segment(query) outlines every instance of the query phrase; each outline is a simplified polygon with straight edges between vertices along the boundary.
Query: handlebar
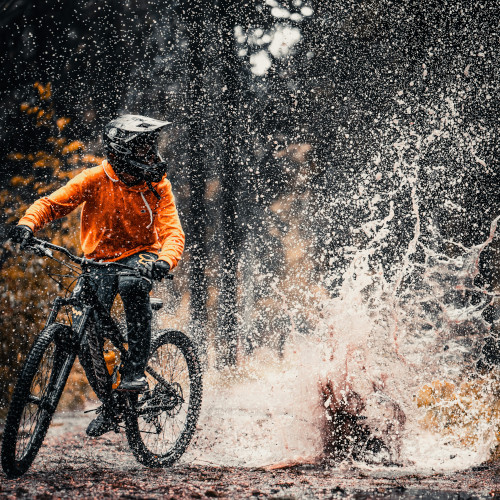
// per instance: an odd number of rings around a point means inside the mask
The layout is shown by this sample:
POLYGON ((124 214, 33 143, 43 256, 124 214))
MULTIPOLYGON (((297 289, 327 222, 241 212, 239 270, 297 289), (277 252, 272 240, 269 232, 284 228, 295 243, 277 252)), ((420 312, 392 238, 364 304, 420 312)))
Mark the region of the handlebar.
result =
MULTIPOLYGON (((99 267, 117 267, 124 270, 131 271, 135 274, 140 276, 144 276, 140 269, 117 262, 100 262, 77 256, 72 253, 66 248, 32 236, 30 243, 25 247, 32 250, 37 254, 53 258, 52 249, 63 254, 69 259, 82 267, 86 266, 99 267)), ((168 273, 164 278, 169 279, 173 279, 173 275, 168 273)))
POLYGON ((35 237, 32 237, 30 241, 26 246, 26 248, 31 249, 36 253, 40 255, 44 255, 51 258, 54 256, 50 250, 55 250, 63 254, 72 261, 80 266, 84 266, 88 265, 96 267, 108 267, 112 264, 130 270, 135 270, 135 268, 120 263, 108 262, 97 262, 87 258, 74 255, 66 248, 35 237))

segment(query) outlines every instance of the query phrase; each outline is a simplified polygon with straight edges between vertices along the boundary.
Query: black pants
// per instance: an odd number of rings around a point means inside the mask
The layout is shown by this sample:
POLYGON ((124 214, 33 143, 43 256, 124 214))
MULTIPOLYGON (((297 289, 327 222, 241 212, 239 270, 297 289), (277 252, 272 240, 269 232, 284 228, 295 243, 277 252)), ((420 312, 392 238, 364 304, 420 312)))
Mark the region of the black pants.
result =
MULTIPOLYGON (((123 302, 127 326, 128 356, 127 363, 119 369, 123 378, 134 378, 143 375, 149 354, 151 339, 151 329, 152 313, 149 293, 152 287, 151 283, 148 279, 132 276, 119 276, 110 268, 92 269, 93 279, 97 286, 97 293, 99 300, 109 312, 118 293, 123 302)), ((138 267, 148 261, 156 261, 157 255, 146 252, 142 252, 125 258, 118 262, 133 267, 138 267)), ((85 370, 89 374, 87 363, 82 363, 85 370)), ((87 376, 90 382, 92 377, 87 376)))

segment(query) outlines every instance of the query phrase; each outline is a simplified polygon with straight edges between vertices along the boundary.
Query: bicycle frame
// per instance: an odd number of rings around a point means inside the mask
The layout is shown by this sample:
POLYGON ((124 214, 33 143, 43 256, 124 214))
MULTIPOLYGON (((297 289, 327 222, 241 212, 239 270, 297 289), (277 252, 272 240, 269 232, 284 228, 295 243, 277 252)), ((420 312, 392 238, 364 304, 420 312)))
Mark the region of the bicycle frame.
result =
POLYGON ((87 341, 92 361, 92 368, 103 395, 111 396, 111 391, 106 387, 109 383, 109 374, 103 362, 102 364, 103 354, 102 347, 99 339, 106 337, 111 340, 112 344, 119 350, 122 361, 126 360, 128 356, 118 325, 99 300, 89 268, 82 268, 82 272, 70 297, 66 298, 59 297, 54 300, 47 322, 46 327, 55 322, 62 307, 71 306, 73 315, 72 330, 72 343, 74 354, 77 355, 82 344, 85 332, 87 332, 87 341), (93 321, 95 330, 87 329, 88 321, 93 321), (89 333, 94 333, 95 337, 90 337, 89 333))
POLYGON ((61 372, 61 376, 67 376, 80 350, 85 332, 95 332, 96 338, 88 338, 88 345, 92 361, 93 372, 103 394, 112 393, 106 387, 109 382, 109 375, 102 360, 103 353, 98 339, 107 337, 119 351, 122 361, 126 361, 128 354, 119 327, 109 312, 99 300, 94 282, 91 273, 91 268, 116 268, 124 270, 128 274, 137 275, 138 271, 132 267, 119 263, 96 262, 71 254, 67 249, 39 239, 35 239, 35 243, 30 247, 38 254, 54 259, 51 249, 64 253, 71 260, 79 265, 82 271, 72 292, 69 297, 56 297, 52 303, 50 312, 46 321, 45 328, 56 322, 61 308, 68 306, 72 307, 71 344, 71 355, 61 372), (90 319, 94 321, 95 330, 86 329, 90 319))
MULTIPOLYGON (((73 335, 71 340, 73 355, 77 355, 81 346, 88 322, 92 314, 95 313, 95 329, 102 329, 96 333, 108 338, 119 352, 122 361, 126 361, 128 354, 119 327, 109 312, 100 301, 90 272, 92 267, 105 267, 122 269, 121 274, 132 274, 137 276, 138 272, 135 268, 119 263, 114 262, 108 263, 91 261, 85 258, 77 257, 72 254, 66 249, 45 241, 36 239, 38 246, 34 249, 43 255, 53 258, 49 249, 53 249, 63 253, 72 260, 81 266, 82 273, 79 277, 76 285, 69 297, 55 297, 45 327, 55 323, 62 307, 71 306, 73 310, 73 323, 71 327, 73 335)), ((95 368, 104 366, 101 362, 103 355, 102 350, 96 349, 98 342, 94 338, 95 342, 89 342, 90 351, 93 363, 94 373, 99 384, 104 388, 108 380, 108 374, 104 370, 100 374, 95 368)), ((145 370, 166 388, 171 385, 147 365, 145 370)), ((172 280, 172 274, 165 277, 172 280)), ((71 366, 76 358, 72 356, 71 366)))
MULTIPOLYGON (((83 340, 87 325, 92 313, 95 313, 95 329, 103 329, 99 333, 110 340, 120 353, 121 360, 125 361, 128 356, 128 351, 125 347, 119 327, 109 312, 103 305, 98 298, 95 285, 90 272, 92 267, 105 267, 122 269, 121 273, 126 274, 140 275, 137 269, 117 262, 97 262, 81 257, 75 256, 65 248, 34 237, 35 244, 31 246, 36 253, 54 259, 51 249, 61 252, 74 262, 80 265, 82 272, 79 277, 76 285, 69 297, 55 297, 45 327, 55 323, 62 307, 69 306, 73 307, 73 322, 71 329, 73 334, 71 339, 72 355, 61 372, 61 376, 66 375, 66 370, 70 371, 83 340)), ((94 367, 105 366, 99 362, 103 357, 102 351, 91 347, 96 347, 97 340, 89 343, 95 376, 99 384, 104 387, 108 379, 108 373, 98 373, 94 367)), ((147 365, 145 370, 166 388, 171 385, 147 365)), ((166 279, 172 279, 173 275, 167 275, 166 279)))
POLYGON ((47 319, 46 327, 55 322, 59 313, 61 308, 65 306, 72 306, 73 310, 73 324, 72 329, 74 333, 73 341, 74 345, 80 345, 91 312, 95 312, 100 326, 104 329, 107 335, 116 347, 120 349, 121 354, 126 354, 126 350, 123 346, 119 327, 99 300, 90 276, 88 270, 85 270, 79 278, 77 283, 70 297, 66 298, 58 297, 53 301, 50 313, 47 319))
MULTIPOLYGON (((196 428, 202 397, 201 367, 195 347, 186 335, 176 330, 163 330, 154 338, 145 371, 148 375, 148 388, 140 393, 114 390, 104 353, 105 341, 110 340, 123 363, 129 356, 126 339, 107 307, 98 298, 100 275, 94 275, 94 268, 107 269, 115 274, 151 279, 144 271, 118 263, 95 262, 72 254, 68 249, 34 238, 28 247, 39 255, 54 259, 79 275, 75 286, 68 296, 54 298, 45 326, 35 339, 16 383, 8 413, 1 454, 2 466, 9 477, 19 477, 30 467, 43 441, 71 370, 78 355, 96 395, 113 414, 114 430, 119 431, 118 424, 123 423, 128 442, 138 461, 148 466, 167 467, 180 457, 188 445, 196 428), (60 251, 80 267, 77 268, 52 256, 51 250, 60 251), (71 318, 70 322, 57 320, 63 307, 71 318)), ((68 278, 74 275, 52 273, 50 277, 59 276, 68 278)), ((162 305, 158 300, 152 308, 158 310, 162 305)))

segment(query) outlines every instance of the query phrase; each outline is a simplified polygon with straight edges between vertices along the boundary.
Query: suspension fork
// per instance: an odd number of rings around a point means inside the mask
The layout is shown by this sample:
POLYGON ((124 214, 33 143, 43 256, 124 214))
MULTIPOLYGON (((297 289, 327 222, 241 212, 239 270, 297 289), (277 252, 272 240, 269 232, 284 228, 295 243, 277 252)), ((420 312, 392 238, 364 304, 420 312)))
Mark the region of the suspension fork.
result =
POLYGON ((60 395, 66 383, 67 379, 74 364, 77 354, 73 348, 69 354, 66 358, 61 368, 58 373, 55 381, 54 386, 56 390, 49 393, 47 400, 43 402, 43 409, 49 410, 52 414, 54 412, 60 399, 60 395))
MULTIPOLYGON (((49 393, 47 398, 43 403, 43 408, 51 413, 55 412, 62 390, 63 390, 67 379, 73 366, 78 352, 78 348, 91 308, 90 306, 84 306, 81 318, 77 324, 77 329, 73 328, 72 346, 69 351, 68 355, 65 359, 57 374, 54 382, 54 386, 56 390, 49 393)), ((71 299, 65 299, 57 297, 54 301, 48 318, 45 327, 46 328, 55 322, 61 307, 67 305, 72 305, 71 299)))
POLYGON ((58 315, 60 310, 63 305, 67 305, 68 300, 60 297, 56 297, 52 304, 51 310, 48 317, 46 322, 45 327, 46 328, 56 321, 58 315))
MULTIPOLYGON (((74 320, 72 329, 74 334, 73 341, 78 345, 80 344, 89 315, 92 309, 92 307, 88 305, 84 305, 82 310, 73 309, 74 320)), ((60 311, 61 307, 70 305, 75 306, 81 306, 75 300, 58 297, 52 302, 52 307, 46 322, 45 327, 46 328, 55 322, 60 311)))

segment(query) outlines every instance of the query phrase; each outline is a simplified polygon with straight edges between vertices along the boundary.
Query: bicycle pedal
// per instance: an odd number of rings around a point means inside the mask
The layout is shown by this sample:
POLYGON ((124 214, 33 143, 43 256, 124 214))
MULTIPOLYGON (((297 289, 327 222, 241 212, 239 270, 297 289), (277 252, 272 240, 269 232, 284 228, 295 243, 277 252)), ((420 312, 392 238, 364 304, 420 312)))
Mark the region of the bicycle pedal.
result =
POLYGON ((151 297, 150 300, 151 308, 153 311, 157 311, 163 308, 164 304, 162 300, 158 298, 155 298, 151 297))

